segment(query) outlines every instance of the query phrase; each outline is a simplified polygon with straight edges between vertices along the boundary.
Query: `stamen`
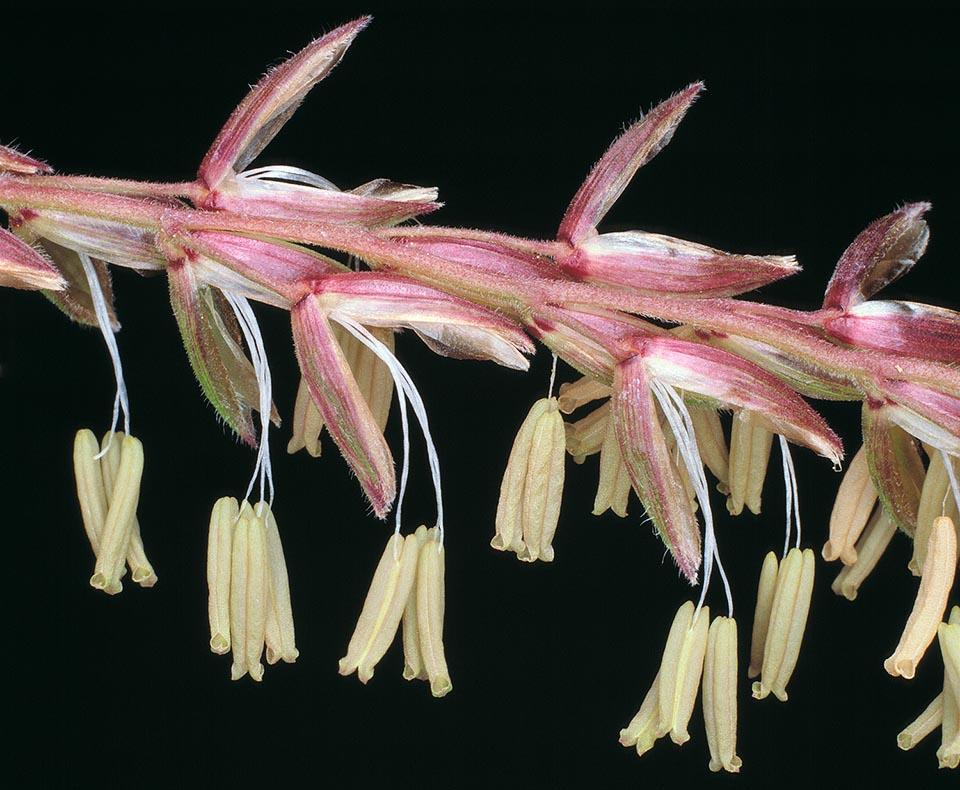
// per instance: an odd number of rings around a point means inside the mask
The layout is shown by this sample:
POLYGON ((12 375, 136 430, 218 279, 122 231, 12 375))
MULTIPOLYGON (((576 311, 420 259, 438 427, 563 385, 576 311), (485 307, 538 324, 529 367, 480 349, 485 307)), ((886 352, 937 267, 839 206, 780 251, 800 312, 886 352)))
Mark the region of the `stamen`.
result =
POLYGON ((262 335, 257 319, 246 298, 226 291, 222 292, 234 312, 248 348, 258 385, 259 399, 258 408, 261 426, 257 458, 253 474, 243 499, 248 500, 258 477, 260 484, 260 501, 267 501, 272 505, 275 494, 269 450, 269 429, 272 406, 272 380, 262 335))
POLYGON ((110 322, 108 307, 92 261, 86 253, 77 252, 84 270, 99 328, 106 344, 113 366, 117 386, 110 429, 111 437, 106 447, 93 458, 98 461, 109 449, 117 427, 120 407, 124 411, 124 433, 130 436, 130 415, 127 394, 118 347, 110 322))
MULTIPOLYGON (((435 491, 437 511, 437 527, 439 532, 438 551, 443 547, 444 539, 443 508, 438 454, 430 432, 425 406, 419 392, 406 370, 393 353, 364 327, 347 316, 332 314, 331 318, 342 325, 381 359, 388 368, 396 384, 401 406, 401 415, 406 411, 402 393, 408 398, 421 427, 427 449, 428 459, 435 491)), ((405 460, 408 450, 407 427, 404 421, 404 440, 405 460)))
POLYGON ((694 616, 698 615, 703 605, 710 581, 714 560, 723 584, 728 606, 728 616, 733 619, 733 601, 728 581, 720 559, 716 543, 711 505, 709 499, 709 491, 702 460, 701 461, 692 419, 681 395, 671 386, 655 380, 652 384, 652 389, 671 428, 677 441, 677 446, 695 489, 697 497, 704 515, 704 575, 701 593, 694 616))

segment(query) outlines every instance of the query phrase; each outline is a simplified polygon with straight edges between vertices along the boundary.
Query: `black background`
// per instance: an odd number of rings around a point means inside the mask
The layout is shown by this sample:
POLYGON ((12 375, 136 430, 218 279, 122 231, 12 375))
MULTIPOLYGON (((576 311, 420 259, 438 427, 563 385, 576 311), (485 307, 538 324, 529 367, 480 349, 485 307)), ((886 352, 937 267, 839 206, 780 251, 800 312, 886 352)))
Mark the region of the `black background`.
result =
MULTIPOLYGON (((912 778, 918 788, 957 780, 936 770, 936 735, 909 754, 896 749, 896 734, 939 690, 942 666, 935 647, 911 684, 882 671, 911 606, 916 583, 905 569, 910 545, 899 538, 853 605, 833 596, 828 585, 837 569, 821 562, 807 637, 787 703, 753 701, 741 687, 740 778, 710 777, 699 710, 683 749, 663 740, 641 760, 616 742, 654 677, 670 620, 688 592, 634 502, 629 520, 590 517, 597 460, 569 469, 554 564, 527 566, 489 548, 499 482, 516 427, 547 385, 550 357, 539 353, 528 374, 433 357, 411 335, 399 338, 399 354, 423 392, 441 454, 448 519, 446 648, 456 689, 442 701, 401 678, 401 650, 391 649, 368 687, 336 673, 388 530, 369 515, 358 488, 328 441, 322 460, 285 456, 286 428, 273 433, 278 519, 285 540, 301 655, 296 665, 268 668, 262 685, 229 681, 229 660, 207 651, 204 567, 208 510, 218 496, 243 493, 254 456, 224 432, 193 380, 168 307, 164 279, 115 273, 123 356, 135 427, 148 455, 139 517, 160 584, 109 598, 86 586, 93 566, 73 492, 70 443, 77 427, 105 429, 114 392, 109 362, 98 333, 73 326, 37 294, 0 292, 0 412, 5 436, 2 483, 8 645, 3 707, 12 729, 8 767, 23 786, 176 786, 202 780, 240 786, 308 781, 310 786, 476 787, 765 786, 912 778)), ((626 122, 696 78, 708 86, 668 149, 639 174, 606 220, 606 230, 641 227, 736 251, 797 254, 806 271, 760 297, 796 307, 816 307, 837 256, 864 225, 908 200, 932 200, 932 241, 924 262, 890 294, 957 307, 956 54, 952 23, 913 3, 893 15, 867 10, 845 19, 833 12, 586 5, 575 13, 515 5, 499 11, 326 3, 308 12, 266 5, 253 15, 219 18, 192 8, 37 19, 15 11, 5 22, 0 135, 67 172, 163 180, 189 179, 228 113, 267 66, 335 25, 372 10, 374 23, 258 161, 305 166, 346 187, 380 176, 438 187, 446 205, 435 221, 549 238, 583 176, 626 122)), ((782 542, 782 484, 773 465, 762 517, 724 519, 718 536, 734 589, 745 653, 761 555, 782 542)), ((797 452, 807 544, 820 551, 838 478, 826 461, 797 452)), ((298 381, 285 314, 258 307, 273 368, 276 404, 287 419, 298 381)), ((434 513, 423 454, 415 459, 408 518, 430 520, 434 513)), ((858 446, 858 406, 829 403, 822 408, 852 451, 858 446)))

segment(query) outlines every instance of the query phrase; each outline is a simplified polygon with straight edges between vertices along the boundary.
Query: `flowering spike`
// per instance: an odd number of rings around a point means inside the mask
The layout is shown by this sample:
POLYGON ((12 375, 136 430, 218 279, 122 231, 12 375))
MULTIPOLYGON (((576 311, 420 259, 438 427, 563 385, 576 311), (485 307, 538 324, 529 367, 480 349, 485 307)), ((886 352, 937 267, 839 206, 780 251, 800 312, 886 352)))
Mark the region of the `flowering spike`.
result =
POLYGON ((570 275, 586 281, 612 285, 639 293, 701 298, 733 296, 766 285, 798 272, 799 267, 793 257, 736 255, 684 240, 640 231, 626 231, 590 236, 578 245, 573 253, 561 261, 562 269, 570 275))
POLYGON ((872 481, 868 464, 866 446, 862 446, 851 462, 841 482, 831 514, 829 530, 830 537, 823 547, 822 555, 825 560, 832 561, 839 559, 848 567, 859 561, 855 545, 868 522, 877 502, 877 491, 872 481))
POLYGON ((600 452, 600 479, 593 509, 624 514, 633 487, 688 581, 705 568, 700 602, 679 607, 654 684, 620 741, 642 753, 664 734, 684 743, 701 676, 710 768, 736 771, 736 634, 730 585, 720 562, 705 466, 714 473, 732 511, 758 510, 773 435, 778 435, 787 491, 787 539, 782 563, 769 553, 761 571, 749 674, 761 676, 753 691, 785 700, 809 610, 815 566, 812 551, 788 550, 793 522, 801 546, 797 481, 787 439, 839 462, 841 443, 802 397, 864 402, 864 447, 845 476, 823 555, 846 562, 832 588, 852 600, 899 525, 915 540, 911 568, 922 576, 917 600, 887 671, 908 677, 936 632, 944 659, 944 692, 900 737, 903 748, 942 723, 941 767, 960 762, 960 607, 940 623, 956 574, 960 491, 960 312, 913 303, 867 300, 914 265, 927 245, 926 204, 911 204, 871 224, 845 252, 827 289, 823 309, 804 311, 730 297, 798 270, 793 257, 733 255, 672 237, 624 229, 601 235, 597 228, 636 172, 666 145, 702 86, 696 83, 660 105, 613 143, 577 192, 551 242, 480 230, 396 225, 438 207, 436 190, 377 179, 347 191, 300 167, 248 167, 294 112, 308 91, 336 65, 367 19, 360 19, 309 45, 260 81, 230 118, 203 160, 197 181, 167 184, 56 174, 39 161, 0 145, 0 284, 41 291, 73 319, 102 330, 118 382, 111 430, 100 444, 84 430, 74 442, 75 474, 84 526, 97 562, 92 584, 116 594, 128 564, 134 580, 147 587, 156 580, 142 547, 136 515, 143 449, 131 435, 108 264, 169 274, 171 300, 195 374, 220 415, 248 442, 260 441, 250 492, 259 479, 259 504, 220 499, 211 516, 208 550, 210 649, 232 654, 231 676, 261 679, 265 663, 298 658, 284 551, 271 509, 273 483, 269 447, 273 379, 252 301, 290 311, 301 378, 290 447, 316 453, 325 423, 381 518, 396 500, 394 462, 383 434, 394 390, 399 400, 404 450, 394 537, 387 543, 340 671, 368 682, 403 619, 404 677, 428 679, 436 697, 452 688, 443 649, 444 531, 439 462, 420 393, 391 346, 396 329, 413 329, 436 353, 524 369, 538 339, 555 353, 549 396, 535 404, 519 432, 503 482, 493 545, 531 559, 551 560, 567 451, 578 461, 600 452), (401 538, 401 506, 409 472, 409 404, 422 428, 437 505, 436 527, 401 538), (730 614, 710 622, 705 603, 714 564, 724 585, 730 614), (558 358, 585 377, 552 395, 558 358), (719 410, 735 413, 729 451, 719 410), (562 416, 588 404, 592 413, 565 427, 562 416), (115 433, 122 407, 126 434, 115 433))
POLYGON ((62 291, 67 284, 63 277, 49 259, 5 229, 0 226, 0 287, 9 287, 27 290, 41 290, 62 291))
POLYGON ((664 101, 635 123, 611 145, 590 173, 569 205, 558 232, 559 240, 577 244, 590 235, 622 193, 639 168, 656 156, 670 141, 675 130, 703 87, 702 83, 696 82, 664 101))
POLYGON ((915 603, 894 653, 884 663, 884 668, 890 675, 913 679, 918 663, 937 634, 937 628, 946 610, 948 597, 954 581, 957 561, 957 535, 952 519, 941 517, 936 519, 928 539, 926 559, 915 603))
POLYGON ((926 203, 910 204, 877 220, 860 233, 843 254, 828 285, 823 306, 829 308, 848 309, 871 297, 877 292, 909 271, 926 249, 929 234, 927 223, 921 218, 931 207, 926 203))
POLYGON ((294 113, 310 89, 327 75, 337 64, 355 37, 370 21, 370 17, 363 17, 340 27, 323 37, 314 41, 298 53, 266 74, 250 92, 232 114, 207 153, 200 167, 199 176, 210 189, 216 188, 231 171, 239 172, 262 151, 294 113))
POLYGON ((663 541, 671 552, 681 571, 691 584, 695 584, 701 560, 700 529, 676 465, 668 450, 650 389, 652 378, 642 358, 634 357, 615 367, 613 398, 613 418, 620 444, 621 454, 634 486, 663 541))
POLYGON ((863 426, 864 444, 871 477, 881 502, 897 523, 907 534, 913 535, 917 525, 917 513, 925 472, 916 440, 888 418, 888 412, 883 408, 876 408, 867 400, 863 407, 863 426))
POLYGON ((326 313, 316 297, 311 296, 304 299, 290 311, 295 347, 302 375, 307 382, 314 402, 319 410, 332 437, 358 479, 378 517, 385 518, 395 495, 396 481, 392 456, 374 417, 361 392, 333 331, 326 313))
POLYGON ((737 706, 737 628, 735 619, 727 617, 716 617, 710 626, 705 657, 702 684, 703 706, 706 734, 711 757, 708 768, 715 773, 721 770, 737 774, 742 766, 742 760, 736 753, 737 706))

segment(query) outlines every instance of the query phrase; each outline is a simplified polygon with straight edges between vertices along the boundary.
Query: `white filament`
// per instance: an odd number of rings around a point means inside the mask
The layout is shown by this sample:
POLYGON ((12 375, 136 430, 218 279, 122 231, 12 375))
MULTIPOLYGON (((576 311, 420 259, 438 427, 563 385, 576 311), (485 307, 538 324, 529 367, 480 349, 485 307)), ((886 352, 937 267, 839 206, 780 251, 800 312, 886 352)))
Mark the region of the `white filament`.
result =
POLYGON ((98 460, 110 450, 117 425, 121 406, 124 414, 124 429, 126 434, 130 435, 130 414, 126 387, 123 375, 121 359, 115 337, 110 322, 108 306, 92 261, 86 253, 78 252, 79 257, 88 283, 95 314, 112 362, 116 383, 116 389, 109 438, 103 450, 94 457, 98 460))
MULTIPOLYGON (((439 460, 429 428, 426 410, 419 392, 405 369, 393 353, 364 327, 348 316, 334 314, 330 317, 339 323, 378 356, 388 368, 395 383, 403 413, 405 408, 404 395, 408 399, 420 424, 426 445, 430 470, 435 491, 437 514, 436 526, 439 532, 438 550, 443 547, 445 533, 443 519, 443 512, 439 460)), ((405 467, 409 448, 407 421, 404 419, 404 455, 405 467)), ((406 471, 401 481, 401 499, 404 491, 406 471)), ((399 518, 400 502, 398 501, 397 531, 399 531, 399 518)))
POLYGON ((297 183, 320 189, 334 191, 340 191, 338 187, 326 178, 301 168, 283 165, 269 165, 250 169, 238 174, 238 178, 254 180, 283 181, 297 183))
POLYGON ((255 468, 244 498, 248 500, 256 482, 259 480, 261 501, 269 501, 272 508, 274 496, 274 487, 269 447, 269 430, 272 407, 272 380, 262 335, 257 319, 249 303, 245 297, 223 291, 225 297, 233 310, 247 345, 257 381, 259 398, 258 408, 261 427, 255 468))
POLYGON ((685 466, 693 483, 696 495, 704 515, 704 575, 701 592, 694 616, 698 615, 704 602, 711 578, 713 565, 715 561, 724 589, 728 607, 728 616, 733 618, 733 602, 730 588, 717 548, 713 517, 709 497, 709 490, 691 416, 681 396, 675 388, 655 379, 650 388, 656 397, 677 441, 677 446, 685 466))
POLYGON ((785 538, 784 542, 783 557, 787 555, 789 547, 789 543, 792 521, 796 526, 796 534, 795 547, 799 549, 801 540, 801 522, 799 508, 799 495, 797 478, 788 443, 783 435, 779 435, 779 441, 780 445, 786 496, 785 538))
POLYGON ((553 396, 555 382, 558 362, 558 356, 554 353, 552 356, 552 364, 549 385, 548 398, 552 398, 553 396))
POLYGON ((954 471, 953 463, 952 461, 953 457, 945 451, 941 450, 942 455, 949 479, 955 502, 960 508, 960 486, 954 471))

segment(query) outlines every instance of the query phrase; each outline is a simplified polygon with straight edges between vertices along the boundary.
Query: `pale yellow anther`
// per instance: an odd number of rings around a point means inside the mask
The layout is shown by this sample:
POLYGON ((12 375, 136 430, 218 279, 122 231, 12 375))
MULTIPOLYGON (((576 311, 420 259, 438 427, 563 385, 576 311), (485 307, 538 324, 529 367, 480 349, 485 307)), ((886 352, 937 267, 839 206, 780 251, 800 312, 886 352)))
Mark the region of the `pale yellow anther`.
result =
POLYGON ((701 459, 718 481, 718 489, 723 493, 729 493, 729 452, 723 428, 719 414, 715 409, 690 407, 689 411, 693 426, 701 459))
MULTIPOLYGON (((908 567, 915 576, 921 575, 926 553, 927 542, 935 519, 940 516, 950 517, 956 526, 960 524, 960 513, 950 485, 950 478, 942 453, 937 450, 932 450, 918 505, 916 530, 914 536, 914 551, 908 567)), ((954 463, 955 474, 960 475, 960 468, 954 463)))
POLYGON ((121 442, 120 460, 102 532, 94 575, 90 579, 91 586, 112 594, 122 590, 120 582, 138 504, 143 468, 143 449, 140 440, 126 435, 121 442))
POLYGON ((542 399, 535 402, 520 428, 511 451, 502 481, 496 516, 496 533, 490 544, 493 548, 503 551, 513 551, 519 554, 524 548, 522 532, 522 523, 523 501, 527 471, 537 421, 548 409, 548 399, 542 399))
POLYGON ((305 448, 310 456, 317 457, 321 455, 321 445, 320 438, 324 425, 323 419, 313 400, 308 386, 305 379, 301 378, 296 398, 292 426, 292 434, 287 447, 287 451, 290 455, 305 448))
POLYGON ((233 541, 233 532, 239 516, 239 507, 235 498, 223 497, 214 504, 209 524, 207 557, 208 611, 210 631, 210 649, 215 653, 222 655, 230 651, 231 644, 230 629, 230 599, 233 541))
MULTIPOLYGON (((348 331, 337 325, 333 331, 339 341, 345 357, 357 382, 359 390, 367 403, 381 431, 385 428, 388 419, 393 393, 393 380, 388 368, 371 350, 348 331)), ((306 381, 301 377, 295 404, 292 433, 286 451, 291 454, 305 448, 312 457, 320 457, 322 448, 320 439, 324 426, 324 421, 314 402, 306 381)), ((368 328, 369 332, 386 346, 392 352, 394 348, 394 334, 390 329, 368 328)))
MULTIPOLYGON (((407 680, 428 680, 428 675, 423 660, 420 644, 419 622, 417 611, 417 594, 410 594, 402 617, 402 637, 404 652, 404 664, 403 677, 407 680)), ((428 529, 422 525, 414 532, 420 547, 427 541, 428 529)))
POLYGON ((704 606, 694 618, 695 608, 692 602, 688 601, 680 607, 675 617, 668 636, 660 668, 659 699, 660 716, 656 732, 658 737, 668 734, 674 743, 681 745, 689 739, 688 726, 699 689, 707 643, 709 620, 709 608, 704 606))
POLYGON ((703 708, 706 734, 711 758, 709 764, 710 770, 716 772, 722 770, 736 774, 742 766, 742 761, 736 753, 737 713, 737 627, 734 618, 717 617, 710 626, 704 663, 702 686, 703 708))
POLYGON ((416 576, 417 615, 421 657, 434 697, 442 697, 451 691, 452 687, 443 647, 443 622, 445 606, 444 573, 445 550, 439 545, 439 531, 435 527, 429 531, 428 537, 419 548, 419 557, 416 576))
POLYGON ((339 662, 339 673, 346 676, 356 670, 361 682, 366 683, 372 678, 375 666, 385 653, 394 638, 415 582, 420 543, 415 535, 408 535, 405 539, 395 535, 389 539, 376 569, 357 624, 345 655, 339 662))
POLYGON ((942 727, 942 742, 937 752, 940 768, 957 768, 960 763, 960 607, 954 606, 951 611, 948 623, 941 623, 938 628, 939 641, 944 662, 943 716, 942 727))
POLYGON ((739 515, 745 506, 754 514, 761 513, 761 496, 772 445, 773 434, 760 424, 758 420, 750 411, 741 410, 733 418, 729 456, 729 482, 730 494, 727 501, 728 511, 733 515, 739 515))
MULTIPOLYGON (((369 347, 358 339, 349 331, 337 325, 334 330, 359 388, 379 428, 383 431, 388 420, 393 394, 394 381, 388 367, 369 347)), ((368 331, 392 353, 394 349, 394 332, 390 329, 369 326, 368 331)))
POLYGON ((851 565, 857 561, 856 543, 867 524, 877 503, 878 496, 877 491, 871 479, 865 446, 861 448, 851 462, 840 484, 831 515, 829 530, 829 538, 822 550, 822 557, 829 561, 841 560, 844 565, 851 565))
POLYGON ((942 693, 936 696, 921 714, 898 734, 897 741, 899 748, 903 750, 909 750, 942 724, 943 716, 943 705, 944 695, 942 693))
POLYGON ((233 661, 231 671, 232 680, 237 680, 247 674, 256 682, 262 679, 264 669, 260 659, 263 653, 267 605, 269 594, 269 570, 266 551, 265 523, 263 519, 255 513, 248 503, 244 502, 234 530, 231 569, 230 618, 233 661))
MULTIPOLYGON (((157 581, 157 577, 151 564, 146 556, 142 540, 139 522, 134 514, 126 556, 126 561, 134 582, 145 588, 153 587, 157 581)), ((103 454, 100 461, 107 507, 112 503, 114 486, 120 467, 121 448, 125 433, 121 432, 114 435, 112 440, 109 432, 102 438, 100 450, 103 454)))
POLYGON ((621 518, 626 517, 628 501, 632 486, 628 471, 623 460, 613 421, 607 420, 607 429, 600 455, 600 465, 598 487, 593 509, 593 515, 600 515, 610 509, 621 518))
POLYGON ((535 403, 521 426, 511 452, 502 483, 496 521, 496 534, 490 544, 496 549, 515 551, 520 559, 526 561, 551 561, 554 555, 552 544, 559 516, 564 478, 565 433, 556 398, 544 398, 535 403))
POLYGON ((776 554, 771 551, 765 557, 762 566, 758 588, 757 601, 752 631, 750 659, 748 677, 752 679, 759 676, 762 671, 764 651, 775 594, 779 564, 776 554))
POLYGON ((856 561, 850 565, 844 565, 831 586, 832 591, 852 601, 856 599, 860 586, 876 566, 897 530, 897 525, 884 509, 877 508, 856 544, 856 561))
POLYGON ((584 405, 593 401, 610 396, 611 388, 607 385, 603 384, 592 378, 584 376, 576 381, 561 384, 559 388, 558 402, 560 411, 565 414, 569 414, 584 405))
POLYGON ((797 662, 809 611, 815 572, 815 557, 811 549, 801 551, 796 548, 790 550, 780 564, 765 643, 760 680, 753 683, 752 692, 755 698, 762 699, 772 692, 781 702, 788 699, 786 688, 797 662))
POLYGON ((957 559, 957 536, 952 519, 939 516, 934 522, 928 541, 923 573, 915 602, 896 650, 884 663, 885 670, 892 675, 913 678, 918 663, 937 634, 937 629, 946 609, 948 597, 954 581, 957 559))
POLYGON ((295 639, 295 632, 286 563, 277 523, 268 503, 260 501, 254 510, 263 519, 269 590, 264 631, 264 641, 266 645, 266 657, 268 664, 272 665, 282 660, 286 663, 294 663, 299 655, 295 639))
POLYGON ((575 463, 582 464, 586 457, 600 452, 607 433, 608 424, 611 420, 611 404, 607 402, 577 421, 565 424, 565 435, 567 452, 572 456, 575 463))
POLYGON ((638 712, 626 727, 620 731, 620 743, 626 747, 635 746, 639 757, 652 748, 658 738, 662 737, 657 734, 660 718, 659 694, 660 680, 658 674, 644 699, 638 712))
POLYGON ((85 532, 95 556, 99 554, 100 541, 107 510, 107 505, 100 462, 94 458, 99 452, 99 445, 93 432, 87 429, 82 429, 76 433, 73 453, 74 469, 78 495, 85 532))

